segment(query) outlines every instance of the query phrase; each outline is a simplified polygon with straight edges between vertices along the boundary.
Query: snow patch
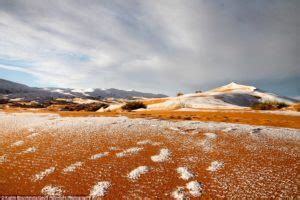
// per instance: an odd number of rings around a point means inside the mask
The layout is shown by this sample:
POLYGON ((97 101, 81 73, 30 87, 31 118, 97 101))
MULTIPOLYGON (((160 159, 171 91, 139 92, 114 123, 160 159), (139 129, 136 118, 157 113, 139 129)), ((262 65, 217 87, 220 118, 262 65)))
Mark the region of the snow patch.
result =
POLYGON ((213 161, 212 163, 211 161, 211 165, 206 169, 209 171, 213 171, 211 172, 217 171, 224 167, 224 163, 221 161, 213 161))
POLYGON ((190 194, 194 197, 200 197, 203 191, 203 184, 197 181, 192 181, 188 183, 187 183, 186 187, 189 191, 190 194))
POLYGON ((209 133, 211 132, 208 133, 204 133, 205 136, 209 139, 216 139, 218 136, 214 133, 209 133))
POLYGON ((33 180, 33 181, 37 181, 41 180, 45 177, 49 175, 55 171, 55 167, 51 167, 49 168, 44 171, 43 171, 38 174, 36 174, 33 180))
POLYGON ((37 136, 39 134, 37 133, 32 133, 32 134, 27 136, 27 138, 31 139, 37 136))
POLYGON ((148 166, 140 166, 130 172, 128 175, 128 178, 133 180, 137 180, 141 175, 146 173, 150 171, 148 170, 150 170, 148 166))
POLYGON ((0 155, 0 164, 6 162, 7 158, 7 156, 6 155, 2 155, 1 157, 0 155))
POLYGON ((101 181, 103 182, 98 182, 94 187, 93 185, 93 189, 90 191, 90 195, 88 196, 95 197, 102 197, 106 194, 108 189, 111 187, 111 183, 107 181, 101 181))
POLYGON ((20 140, 16 142, 11 145, 12 147, 19 146, 23 145, 24 143, 24 141, 22 140, 20 140))
POLYGON ((107 156, 108 156, 109 152, 105 152, 103 153, 96 154, 92 156, 91 157, 91 158, 89 159, 94 160, 107 156))
POLYGON ((150 140, 144 140, 137 142, 137 145, 149 145, 158 146, 162 144, 159 142, 154 142, 150 140))
POLYGON ((36 152, 37 149, 35 147, 31 147, 29 148, 22 152, 22 153, 26 153, 24 154, 28 153, 32 153, 36 152))
POLYGON ((61 196, 63 193, 63 189, 62 191, 61 187, 54 186, 50 185, 46 186, 41 190, 42 195, 43 194, 49 196, 61 196))
POLYGON ((151 160, 154 162, 163 162, 169 159, 169 158, 171 154, 171 152, 167 149, 161 149, 160 152, 160 154, 158 155, 151 156, 151 160))
POLYGON ((63 172, 66 173, 73 172, 79 167, 83 165, 83 162, 78 162, 74 163, 67 167, 63 169, 63 172))
POLYGON ((140 147, 133 147, 128 149, 127 149, 121 152, 116 154, 117 157, 124 157, 129 155, 133 155, 138 153, 142 150, 144 149, 140 147))
POLYGON ((177 170, 177 174, 178 172, 181 176, 179 177, 182 178, 184 180, 189 180, 189 179, 194 177, 194 174, 187 169, 187 167, 178 167, 177 170))
POLYGON ((187 199, 187 195, 185 191, 185 188, 183 187, 177 187, 177 188, 176 190, 172 192, 172 197, 177 200, 185 200, 187 199))
POLYGON ((222 131, 226 133, 235 131, 238 129, 234 127, 228 127, 222 130, 222 131))

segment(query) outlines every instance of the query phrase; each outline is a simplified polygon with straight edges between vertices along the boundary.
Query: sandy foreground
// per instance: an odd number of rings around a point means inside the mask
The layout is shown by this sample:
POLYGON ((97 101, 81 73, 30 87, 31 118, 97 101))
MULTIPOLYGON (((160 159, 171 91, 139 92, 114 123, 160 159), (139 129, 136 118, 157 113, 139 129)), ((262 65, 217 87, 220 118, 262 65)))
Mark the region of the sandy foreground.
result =
POLYGON ((146 198, 151 199, 218 198, 274 198, 281 197, 300 198, 299 188, 300 182, 299 170, 300 146, 300 129, 268 126, 262 126, 232 123, 186 120, 188 121, 175 121, 155 119, 116 117, 63 117, 53 114, 31 113, 0 113, 0 195, 20 195, 97 196, 109 199, 133 199, 146 198))

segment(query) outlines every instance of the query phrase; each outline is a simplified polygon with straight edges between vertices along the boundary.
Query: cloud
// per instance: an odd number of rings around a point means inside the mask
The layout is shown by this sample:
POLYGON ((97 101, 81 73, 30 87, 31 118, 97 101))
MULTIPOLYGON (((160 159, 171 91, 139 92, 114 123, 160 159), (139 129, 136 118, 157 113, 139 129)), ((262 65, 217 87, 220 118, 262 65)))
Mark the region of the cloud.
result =
POLYGON ((277 79, 300 75, 299 41, 300 29, 299 15, 300 2, 296 0, 284 1, 277 0, 241 1, 236 0, 220 1, 195 0, 189 1, 178 0, 154 1, 149 0, 141 1, 98 1, 94 0, 88 1, 57 0, 49 1, 28 0, 24 1, 12 0, 8 1, 0 1, 0 65, 1 69, 20 71, 34 75, 41 83, 67 87, 89 88, 94 87, 114 87, 124 89, 133 89, 152 92, 161 92, 172 94, 179 90, 191 91, 197 89, 206 89, 210 86, 233 80, 240 82, 258 82, 265 79, 277 79), (1 62, 1 60, 21 60, 31 65, 21 66, 15 62, 1 62))

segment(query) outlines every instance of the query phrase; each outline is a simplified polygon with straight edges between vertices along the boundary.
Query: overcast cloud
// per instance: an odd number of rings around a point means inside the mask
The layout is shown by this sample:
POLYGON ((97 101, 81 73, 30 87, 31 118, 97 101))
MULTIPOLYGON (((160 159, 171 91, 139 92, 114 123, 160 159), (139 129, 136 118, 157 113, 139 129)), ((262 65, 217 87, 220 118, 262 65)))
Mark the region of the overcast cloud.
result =
POLYGON ((6 70, 24 73, 35 77, 37 82, 43 85, 65 87, 88 88, 94 87, 105 88, 135 89, 148 92, 165 93, 171 95, 180 90, 186 92, 213 87, 232 81, 257 85, 266 89, 270 88, 265 82, 281 85, 281 81, 289 85, 280 89, 281 93, 295 96, 300 95, 300 52, 300 0, 228 0, 224 1, 216 0, 144 0, 140 1, 122 0, 117 1, 105 0, 0 0, 0 72, 6 70))

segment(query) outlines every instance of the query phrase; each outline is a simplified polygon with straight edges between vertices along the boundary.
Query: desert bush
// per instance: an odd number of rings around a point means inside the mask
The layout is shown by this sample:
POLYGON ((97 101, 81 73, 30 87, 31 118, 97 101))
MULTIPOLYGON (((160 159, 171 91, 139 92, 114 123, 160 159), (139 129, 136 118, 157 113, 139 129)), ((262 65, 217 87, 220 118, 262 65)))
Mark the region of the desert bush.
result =
POLYGON ((108 104, 102 103, 92 103, 90 104, 71 104, 67 105, 60 110, 63 111, 81 111, 94 112, 98 110, 103 107, 104 109, 108 107, 108 104))
POLYGON ((10 101, 8 99, 0 99, 0 104, 6 104, 10 101))
POLYGON ((202 93, 202 91, 201 90, 197 90, 197 91, 194 92, 196 93, 202 93))
POLYGON ((252 109, 257 110, 276 110, 287 107, 289 106, 287 104, 283 102, 271 101, 267 101, 265 102, 260 102, 255 104, 251 106, 252 109))
POLYGON ((177 95, 178 96, 180 96, 185 95, 181 92, 178 92, 177 95))
POLYGON ((129 111, 138 109, 143 108, 144 108, 144 109, 148 107, 142 102, 136 101, 133 102, 128 102, 123 106, 122 107, 123 110, 125 110, 129 111))

